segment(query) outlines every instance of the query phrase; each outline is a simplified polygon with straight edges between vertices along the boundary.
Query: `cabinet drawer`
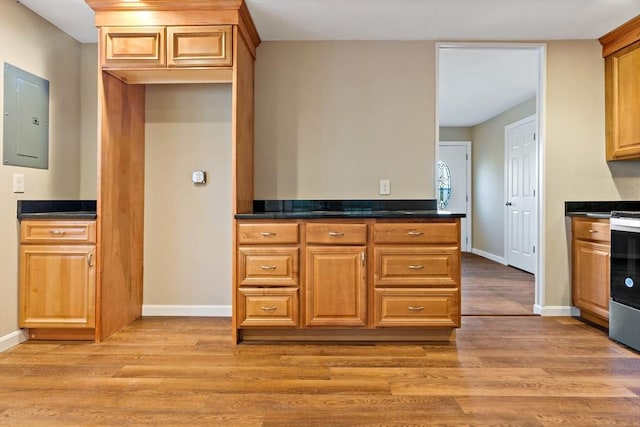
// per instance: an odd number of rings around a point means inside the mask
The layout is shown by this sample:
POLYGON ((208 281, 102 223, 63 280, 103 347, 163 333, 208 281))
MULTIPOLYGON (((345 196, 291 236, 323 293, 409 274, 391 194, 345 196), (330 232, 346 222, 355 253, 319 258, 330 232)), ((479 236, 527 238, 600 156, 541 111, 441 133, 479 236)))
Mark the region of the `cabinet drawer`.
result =
POLYGON ((100 31, 101 36, 104 43, 101 54, 101 62, 104 68, 115 67, 119 67, 123 68, 132 67, 142 67, 149 68, 166 66, 165 43, 165 28, 160 26, 154 27, 103 27, 100 31))
POLYGON ((70 221, 66 220, 56 221, 40 221, 22 220, 20 229, 21 243, 95 243, 96 239, 95 221, 70 221))
POLYGON ((167 67, 212 66, 232 66, 232 34, 230 25, 221 25, 219 26, 172 26, 167 28, 167 67))
POLYGON ((375 247, 374 251, 375 263, 375 286, 423 286, 427 285, 448 286, 458 286, 460 281, 459 270, 459 257, 457 247, 375 247))
POLYGON ((239 244, 298 244, 298 223, 238 223, 238 231, 237 240, 239 244))
POLYGON ((425 290, 405 289, 375 289, 375 327, 382 327, 460 327, 459 289, 455 289, 429 289, 425 290))
POLYGON ((298 248, 278 248, 268 247, 264 248, 256 247, 243 247, 239 249, 238 258, 238 279, 239 285, 282 286, 294 286, 298 284, 298 248))
POLYGON ((294 327, 298 326, 298 294, 297 289, 266 289, 240 289, 238 295, 238 318, 240 327, 249 327, 254 326, 258 327, 265 326, 272 327, 276 326, 289 327, 294 327))
POLYGON ((378 223, 374 224, 374 243, 383 244, 441 244, 445 243, 458 244, 460 235, 459 226, 459 220, 452 222, 407 223, 378 223))
POLYGON ((589 240, 605 242, 610 242, 610 230, 609 221, 604 219, 602 220, 598 220, 578 218, 573 218, 573 237, 577 239, 589 240))
POLYGON ((366 244, 367 238, 367 224, 323 223, 308 223, 306 226, 306 244, 326 244, 349 245, 362 245, 366 244))

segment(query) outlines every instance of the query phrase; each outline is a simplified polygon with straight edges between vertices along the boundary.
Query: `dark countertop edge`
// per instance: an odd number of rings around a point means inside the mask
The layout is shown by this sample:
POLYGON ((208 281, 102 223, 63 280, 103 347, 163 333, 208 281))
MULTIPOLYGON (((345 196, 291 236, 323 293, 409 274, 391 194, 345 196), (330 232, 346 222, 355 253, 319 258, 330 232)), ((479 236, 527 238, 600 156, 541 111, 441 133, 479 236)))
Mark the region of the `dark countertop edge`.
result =
POLYGON ((26 219, 97 219, 96 200, 17 200, 17 217, 19 220, 26 219))
POLYGON ((80 213, 74 212, 44 212, 42 213, 24 213, 19 215, 18 219, 22 220, 29 219, 56 219, 77 220, 75 219, 84 220, 94 220, 97 218, 97 214, 94 212, 84 212, 80 213))
POLYGON ((578 217, 601 218, 606 219, 610 218, 611 211, 640 211, 640 201, 565 201, 565 216, 574 217, 578 217))
POLYGON ((419 218, 434 219, 463 218, 467 215, 460 213, 439 213, 436 211, 413 211, 409 212, 403 211, 399 211, 395 212, 391 211, 370 211, 322 212, 316 212, 311 211, 307 212, 274 212, 256 213, 236 214, 235 219, 356 219, 379 218, 395 218, 408 219, 419 218))

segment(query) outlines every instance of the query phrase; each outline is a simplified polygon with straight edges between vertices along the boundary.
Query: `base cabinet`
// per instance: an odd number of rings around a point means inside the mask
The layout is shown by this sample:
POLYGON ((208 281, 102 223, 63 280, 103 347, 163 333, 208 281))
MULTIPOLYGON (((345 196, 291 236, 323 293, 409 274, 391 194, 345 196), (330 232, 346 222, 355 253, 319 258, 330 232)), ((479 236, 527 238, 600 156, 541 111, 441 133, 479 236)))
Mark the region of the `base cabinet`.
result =
POLYGON ((424 341, 433 340, 448 341, 455 337, 455 328, 460 327, 460 220, 456 218, 445 219, 395 220, 391 219, 279 220, 236 220, 236 268, 234 322, 237 340, 268 341, 424 341))
POLYGON ((29 335, 33 339, 55 337, 58 332, 66 339, 91 339, 96 322, 95 269, 95 227, 93 221, 82 222, 74 221, 30 221, 21 222, 20 268, 19 272, 20 280, 19 326, 30 329, 29 335))
POLYGON ((608 327, 610 290, 610 233, 608 220, 599 219, 577 218, 572 219, 572 301, 574 306, 580 308, 582 317, 602 326, 608 327))

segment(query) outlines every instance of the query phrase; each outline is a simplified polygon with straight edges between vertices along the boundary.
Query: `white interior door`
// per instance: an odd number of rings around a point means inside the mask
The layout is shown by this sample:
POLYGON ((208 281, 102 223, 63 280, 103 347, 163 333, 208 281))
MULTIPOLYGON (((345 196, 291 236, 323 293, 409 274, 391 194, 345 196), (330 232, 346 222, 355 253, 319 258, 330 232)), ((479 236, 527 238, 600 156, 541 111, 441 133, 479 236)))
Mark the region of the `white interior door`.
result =
POLYGON ((531 273, 535 273, 536 263, 535 249, 537 232, 536 188, 538 168, 537 159, 536 116, 534 115, 507 126, 505 128, 506 162, 506 203, 507 216, 505 237, 506 241, 506 256, 507 264, 531 273))
POLYGON ((466 141, 459 142, 439 142, 438 147, 438 161, 436 167, 437 178, 436 183, 436 192, 438 199, 438 209, 455 213, 463 213, 467 216, 461 220, 461 250, 467 252, 471 250, 471 199, 470 192, 471 188, 470 155, 470 142, 466 141))

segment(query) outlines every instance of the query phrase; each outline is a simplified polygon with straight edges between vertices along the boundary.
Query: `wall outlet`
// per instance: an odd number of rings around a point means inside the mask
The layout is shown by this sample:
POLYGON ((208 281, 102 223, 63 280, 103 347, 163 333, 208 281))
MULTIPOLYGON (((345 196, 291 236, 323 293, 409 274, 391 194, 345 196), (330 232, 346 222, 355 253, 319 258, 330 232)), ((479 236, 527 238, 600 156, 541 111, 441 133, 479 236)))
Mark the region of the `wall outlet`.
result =
POLYGON ((16 173, 14 174, 13 175, 13 192, 16 193, 24 193, 25 189, 25 181, 24 174, 20 174, 16 173))
POLYGON ((379 183, 379 194, 382 195, 389 195, 390 193, 390 180, 386 179, 381 179, 379 183))

